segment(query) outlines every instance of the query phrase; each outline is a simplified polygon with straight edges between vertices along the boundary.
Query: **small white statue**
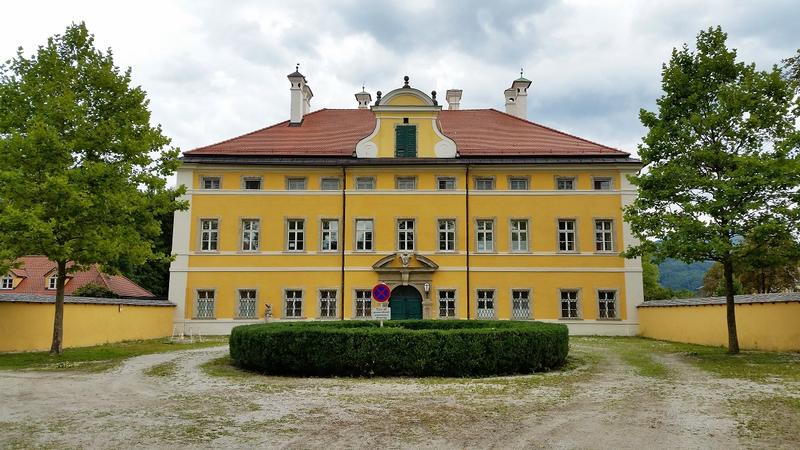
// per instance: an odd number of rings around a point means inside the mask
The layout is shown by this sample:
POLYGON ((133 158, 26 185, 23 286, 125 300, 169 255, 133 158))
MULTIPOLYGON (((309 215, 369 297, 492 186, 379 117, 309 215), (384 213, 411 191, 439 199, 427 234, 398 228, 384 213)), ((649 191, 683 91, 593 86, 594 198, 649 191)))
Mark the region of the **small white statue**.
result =
POLYGON ((409 266, 410 259, 410 255, 408 253, 404 253, 400 255, 401 262, 404 268, 409 266))

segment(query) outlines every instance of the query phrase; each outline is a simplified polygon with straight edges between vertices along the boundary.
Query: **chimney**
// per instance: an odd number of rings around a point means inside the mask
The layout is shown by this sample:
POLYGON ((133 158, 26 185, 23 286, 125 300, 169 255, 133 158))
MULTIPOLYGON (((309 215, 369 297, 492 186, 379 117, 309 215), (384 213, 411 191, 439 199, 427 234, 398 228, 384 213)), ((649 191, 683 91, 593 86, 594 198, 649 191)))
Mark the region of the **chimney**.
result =
POLYGON ((310 101, 313 96, 313 93, 308 85, 304 76, 299 71, 299 63, 294 73, 289 74, 288 77, 291 86, 290 91, 291 98, 290 103, 290 126, 298 126, 302 123, 304 115, 310 111, 310 101))
POLYGON ((516 92, 513 88, 509 88, 504 91, 505 99, 505 113, 512 115, 517 116, 516 107, 516 92))
POLYGON ((506 104, 506 112, 508 113, 527 120, 527 91, 533 82, 523 77, 523 71, 520 69, 520 77, 512 82, 511 88, 505 90, 506 104))
POLYGON ((462 95, 462 90, 458 89, 450 89, 446 91, 446 100, 448 103, 448 110, 460 110, 460 102, 462 95))
POLYGON ((354 95, 358 103, 358 109, 368 109, 369 105, 371 101, 371 94, 370 94, 364 90, 364 86, 362 86, 362 91, 354 95))

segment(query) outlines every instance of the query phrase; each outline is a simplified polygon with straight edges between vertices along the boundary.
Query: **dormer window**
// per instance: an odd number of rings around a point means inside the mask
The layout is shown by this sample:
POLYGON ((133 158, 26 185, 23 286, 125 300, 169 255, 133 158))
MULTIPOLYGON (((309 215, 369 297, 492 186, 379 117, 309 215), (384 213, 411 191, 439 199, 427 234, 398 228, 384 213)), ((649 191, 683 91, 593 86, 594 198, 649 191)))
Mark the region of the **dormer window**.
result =
POLYGON ((47 279, 47 289, 50 290, 56 290, 57 288, 57 283, 58 277, 57 275, 53 275, 47 279))
POLYGON ((13 279, 10 275, 6 275, 0 279, 0 289, 5 290, 9 290, 13 288, 13 279))
POLYGON ((416 134, 417 134, 415 125, 399 125, 395 127, 396 139, 396 148, 395 157, 417 157, 416 134))

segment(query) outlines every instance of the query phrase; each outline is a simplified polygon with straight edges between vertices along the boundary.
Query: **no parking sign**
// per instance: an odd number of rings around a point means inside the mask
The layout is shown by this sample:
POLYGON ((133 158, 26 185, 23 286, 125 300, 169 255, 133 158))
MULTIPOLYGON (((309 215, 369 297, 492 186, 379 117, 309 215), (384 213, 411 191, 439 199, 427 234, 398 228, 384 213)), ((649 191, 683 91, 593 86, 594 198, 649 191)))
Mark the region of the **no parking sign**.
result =
POLYGON ((382 302, 388 301, 391 295, 391 290, 387 284, 381 282, 376 285, 372 290, 372 297, 375 301, 382 302))

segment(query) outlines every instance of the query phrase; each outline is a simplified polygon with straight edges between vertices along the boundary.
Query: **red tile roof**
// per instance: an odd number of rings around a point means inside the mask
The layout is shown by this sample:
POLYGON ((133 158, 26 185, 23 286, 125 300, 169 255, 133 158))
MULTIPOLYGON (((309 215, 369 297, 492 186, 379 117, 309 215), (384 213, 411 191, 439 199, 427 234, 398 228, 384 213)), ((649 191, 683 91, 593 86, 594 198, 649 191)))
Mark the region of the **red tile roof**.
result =
MULTIPOLYGON (((492 109, 444 110, 439 113, 439 122, 443 133, 455 141, 459 152, 463 156, 628 156, 628 153, 581 138, 492 109)), ((186 156, 201 155, 282 156, 352 156, 358 141, 369 135, 374 130, 376 119, 372 111, 364 109, 322 109, 306 115, 301 126, 290 126, 287 121, 215 144, 185 152, 186 156)))
MULTIPOLYGON (((121 297, 154 297, 153 294, 122 275, 110 275, 100 272, 98 266, 94 265, 85 271, 77 272, 69 274, 70 278, 65 286, 65 294, 69 295, 79 288, 89 283, 94 283, 104 286, 121 297)), ((13 274, 24 278, 13 290, 0 290, 0 294, 9 293, 22 293, 55 295, 55 290, 46 289, 46 280, 56 267, 56 263, 49 260, 45 256, 34 255, 22 257, 17 261, 21 263, 19 269, 12 269, 13 274)))

